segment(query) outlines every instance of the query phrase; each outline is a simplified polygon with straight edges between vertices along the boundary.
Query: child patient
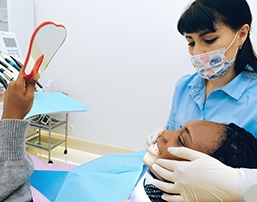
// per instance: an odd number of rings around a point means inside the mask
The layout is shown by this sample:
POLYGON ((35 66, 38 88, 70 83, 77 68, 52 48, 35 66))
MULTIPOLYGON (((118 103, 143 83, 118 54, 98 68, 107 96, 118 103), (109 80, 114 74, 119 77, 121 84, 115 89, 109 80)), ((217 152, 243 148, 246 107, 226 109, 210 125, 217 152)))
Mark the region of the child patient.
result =
POLYGON ((217 122, 205 121, 200 120, 198 121, 192 121, 187 123, 179 130, 164 130, 157 140, 156 144, 151 147, 149 152, 144 156, 144 161, 149 168, 144 179, 144 189, 149 199, 154 202, 165 202, 161 197, 163 192, 149 183, 150 178, 159 178, 157 173, 153 173, 151 166, 157 158, 162 158, 178 160, 182 160, 172 155, 167 151, 168 147, 179 147, 183 146, 208 154, 217 159, 225 164, 235 168, 243 167, 246 168, 257 168, 257 157, 256 153, 257 149, 257 141, 252 134, 232 123, 228 125, 216 123, 217 122))

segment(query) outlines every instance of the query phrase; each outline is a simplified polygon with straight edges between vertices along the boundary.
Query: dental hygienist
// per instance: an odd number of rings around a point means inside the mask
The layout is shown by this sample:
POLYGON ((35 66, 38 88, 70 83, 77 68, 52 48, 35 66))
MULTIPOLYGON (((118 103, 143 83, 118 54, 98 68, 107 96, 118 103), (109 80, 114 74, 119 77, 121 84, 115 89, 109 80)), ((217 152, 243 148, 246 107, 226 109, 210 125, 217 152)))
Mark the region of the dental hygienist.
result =
MULTIPOLYGON (((192 63, 197 72, 195 74, 184 76, 177 82, 172 104, 170 115, 165 129, 177 130, 187 122, 193 120, 207 120, 222 123, 228 123, 232 122, 246 129, 257 137, 257 59, 250 40, 250 33, 252 18, 250 8, 245 0, 195 0, 191 4, 180 17, 177 27, 179 32, 184 36, 188 44, 188 49, 192 63)), ((252 193, 257 193, 257 174, 257 170, 242 169, 234 169, 225 165, 209 156, 203 154, 186 148, 170 148, 170 153, 189 161, 177 161, 160 159, 153 165, 153 169, 163 178, 167 180, 165 183, 154 179, 153 184, 165 192, 163 199, 168 201, 241 201, 243 196, 247 202, 252 193)), ((161 130, 158 130, 146 139, 146 147, 155 142, 157 137, 161 134, 161 130)), ((175 68, 181 68, 178 63, 175 68)))
POLYGON ((29 125, 29 121, 22 120, 31 109, 33 102, 36 82, 40 76, 37 74, 35 75, 26 83, 21 73, 20 73, 16 81, 11 81, 9 84, 7 89, 4 94, 4 105, 2 117, 0 121, 0 192, 0 201, 10 202, 19 201, 25 202, 32 201, 32 198, 30 190, 29 178, 33 171, 33 164, 25 149, 25 140, 27 129, 29 125))

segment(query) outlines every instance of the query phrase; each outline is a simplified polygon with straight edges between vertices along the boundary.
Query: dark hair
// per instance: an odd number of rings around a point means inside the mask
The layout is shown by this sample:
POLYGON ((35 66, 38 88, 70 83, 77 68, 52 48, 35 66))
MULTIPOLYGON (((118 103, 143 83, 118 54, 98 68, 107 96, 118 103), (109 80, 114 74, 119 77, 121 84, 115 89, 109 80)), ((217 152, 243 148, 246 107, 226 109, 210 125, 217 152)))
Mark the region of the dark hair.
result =
POLYGON ((225 164, 235 168, 241 168, 239 167, 250 168, 257 168, 257 157, 256 153, 257 149, 257 141, 253 135, 244 129, 232 123, 228 124, 230 125, 225 125, 225 135, 224 139, 221 143, 220 147, 212 154, 209 155, 217 159, 225 164))
MULTIPOLYGON (((243 25, 248 24, 251 29, 252 17, 251 12, 249 6, 245 0, 195 0, 187 9, 181 16, 178 22, 177 27, 178 31, 183 35, 186 33, 193 33, 207 30, 215 33, 217 24, 221 23, 229 27, 236 32, 240 29, 243 25)), ((235 65, 235 71, 237 75, 243 71, 257 71, 257 59, 250 40, 250 31, 241 49, 239 49, 235 65), (249 64, 252 68, 247 67, 249 64)))

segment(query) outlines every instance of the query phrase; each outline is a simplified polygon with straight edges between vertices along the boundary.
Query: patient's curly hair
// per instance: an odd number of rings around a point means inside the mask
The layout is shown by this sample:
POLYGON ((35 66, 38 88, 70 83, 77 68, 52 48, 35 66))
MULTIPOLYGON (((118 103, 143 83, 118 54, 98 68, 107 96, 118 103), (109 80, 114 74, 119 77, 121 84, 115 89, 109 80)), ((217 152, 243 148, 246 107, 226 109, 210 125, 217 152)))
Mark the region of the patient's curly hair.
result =
POLYGON ((244 129, 238 126, 233 123, 227 124, 229 125, 223 124, 225 127, 225 137, 220 146, 216 151, 211 154, 210 155, 215 158, 227 165, 236 168, 242 167, 247 168, 257 168, 257 157, 256 153, 257 149, 257 141, 253 135, 244 129))

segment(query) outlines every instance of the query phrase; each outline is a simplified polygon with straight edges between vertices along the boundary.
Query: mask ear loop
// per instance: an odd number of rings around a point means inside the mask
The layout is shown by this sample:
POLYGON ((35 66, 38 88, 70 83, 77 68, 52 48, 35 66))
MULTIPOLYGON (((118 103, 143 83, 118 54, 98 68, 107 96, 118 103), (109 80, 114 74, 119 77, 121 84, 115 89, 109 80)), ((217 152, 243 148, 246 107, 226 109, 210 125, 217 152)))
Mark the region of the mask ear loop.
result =
POLYGON ((225 52, 231 47, 236 39, 236 38, 238 35, 239 31, 238 30, 234 37, 232 41, 228 47, 229 48, 226 48, 225 52))
MULTIPOLYGON (((226 52, 233 44, 236 39, 236 38, 238 35, 239 31, 238 30, 234 37, 232 41, 228 47, 225 51, 226 52)), ((230 63, 235 60, 235 58, 238 52, 238 50, 242 48, 242 46, 238 47, 237 47, 236 51, 233 57, 230 62, 230 63)))

